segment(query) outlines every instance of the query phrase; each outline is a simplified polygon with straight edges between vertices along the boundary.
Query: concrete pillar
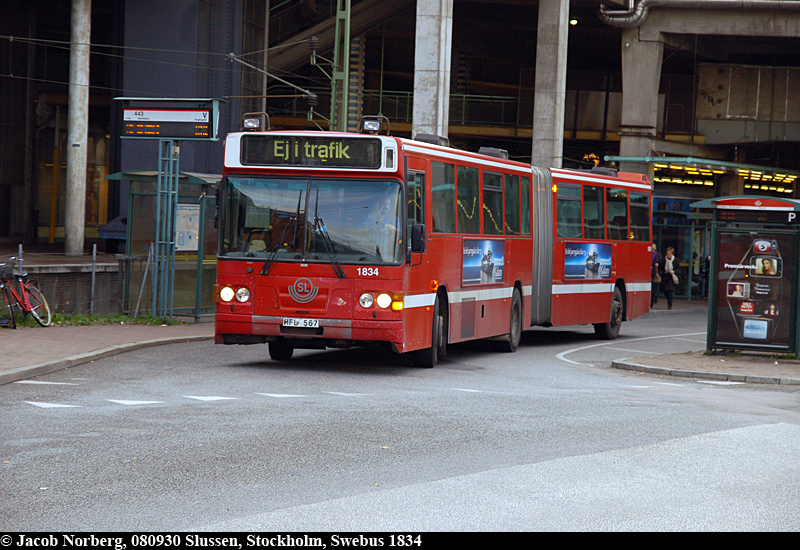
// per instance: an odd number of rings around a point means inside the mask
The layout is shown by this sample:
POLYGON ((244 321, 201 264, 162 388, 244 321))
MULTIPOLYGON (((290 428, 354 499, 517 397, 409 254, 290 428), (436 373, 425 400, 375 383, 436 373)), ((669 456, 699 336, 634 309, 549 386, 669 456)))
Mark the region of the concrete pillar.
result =
POLYGON ((451 68, 453 0, 417 0, 414 89, 412 124, 412 137, 418 134, 430 134, 447 137, 449 121, 449 91, 451 68))
POLYGON ((91 0, 72 0, 71 29, 71 45, 69 79, 69 106, 67 154, 67 183, 65 229, 65 251, 67 255, 79 255, 83 254, 86 199, 87 147, 89 93, 89 63, 91 15, 91 0))
MULTIPOLYGON (((638 28, 629 28, 623 30, 622 43, 623 99, 620 132, 620 157, 643 157, 651 155, 657 135, 658 95, 663 55, 663 44, 662 40, 641 40, 638 28)), ((643 163, 622 162, 620 167, 622 171, 645 174, 653 181, 653 166, 643 163)))
POLYGON ((562 164, 566 84, 569 0, 540 0, 539 4, 534 101, 532 164, 536 166, 561 168, 562 164))
POLYGON ((745 194, 744 183, 744 177, 739 175, 736 173, 727 173, 719 176, 715 183, 715 196, 739 196, 745 194))

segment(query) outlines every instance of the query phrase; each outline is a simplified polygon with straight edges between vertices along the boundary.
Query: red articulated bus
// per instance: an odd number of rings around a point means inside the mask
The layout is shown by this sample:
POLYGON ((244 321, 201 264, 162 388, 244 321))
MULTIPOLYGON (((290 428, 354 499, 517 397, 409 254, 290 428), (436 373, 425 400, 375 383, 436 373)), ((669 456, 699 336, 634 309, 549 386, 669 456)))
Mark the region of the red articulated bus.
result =
POLYGON ((217 268, 215 336, 216 344, 268 344, 272 359, 289 360, 295 348, 337 348, 387 342, 396 353, 410 353, 416 366, 433 367, 446 353, 447 345, 474 339, 493 339, 502 351, 516 351, 523 331, 532 327, 593 324, 599 337, 615 339, 623 322, 649 311, 651 236, 651 186, 645 176, 607 170, 602 173, 537 168, 507 159, 504 151, 489 148, 475 154, 432 143, 433 139, 404 140, 379 133, 294 132, 256 131, 229 134, 226 139, 223 176, 218 189, 219 250, 217 268))

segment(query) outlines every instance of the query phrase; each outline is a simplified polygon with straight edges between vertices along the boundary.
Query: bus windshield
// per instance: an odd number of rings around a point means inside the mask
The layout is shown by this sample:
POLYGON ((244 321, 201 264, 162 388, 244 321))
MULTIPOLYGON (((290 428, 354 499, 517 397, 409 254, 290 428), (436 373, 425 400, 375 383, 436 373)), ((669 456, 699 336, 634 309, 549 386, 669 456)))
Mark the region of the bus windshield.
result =
POLYGON ((273 261, 307 261, 359 263, 397 263, 403 259, 402 187, 398 180, 330 179, 257 176, 228 176, 224 181, 219 204, 221 231, 220 256, 269 258, 273 261))

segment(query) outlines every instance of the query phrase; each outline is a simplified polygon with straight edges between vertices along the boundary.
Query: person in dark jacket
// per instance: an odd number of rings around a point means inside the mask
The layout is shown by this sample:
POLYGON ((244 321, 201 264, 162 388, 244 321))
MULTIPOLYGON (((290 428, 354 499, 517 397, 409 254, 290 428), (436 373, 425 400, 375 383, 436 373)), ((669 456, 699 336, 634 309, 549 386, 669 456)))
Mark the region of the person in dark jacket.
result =
POLYGON ((672 309, 673 304, 674 292, 678 284, 680 275, 680 265, 678 260, 674 255, 674 247, 668 247, 664 256, 659 265, 659 270, 662 281, 661 283, 662 289, 667 300, 668 309, 672 309))
POLYGON ((662 259, 663 259, 660 253, 658 253, 656 244, 654 242, 652 247, 651 268, 651 294, 650 307, 652 308, 657 303, 660 284, 661 282, 659 270, 662 259))

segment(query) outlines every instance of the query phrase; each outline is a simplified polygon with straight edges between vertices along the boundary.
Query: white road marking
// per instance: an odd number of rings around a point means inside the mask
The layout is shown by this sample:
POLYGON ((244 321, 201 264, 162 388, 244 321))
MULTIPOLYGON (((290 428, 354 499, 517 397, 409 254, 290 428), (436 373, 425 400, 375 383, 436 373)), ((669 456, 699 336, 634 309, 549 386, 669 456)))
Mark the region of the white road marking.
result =
POLYGON ((744 384, 743 382, 727 381, 719 381, 707 380, 697 379, 693 382, 700 383, 718 385, 739 385, 744 384))
POLYGON ((44 381, 23 380, 13 382, 19 384, 29 384, 52 385, 70 385, 75 386, 80 385, 75 383, 66 383, 50 382, 44 381))
POLYGON ((24 402, 41 408, 78 408, 80 406, 60 404, 50 403, 30 402, 26 401, 24 402))
MULTIPOLYGON (((556 355, 556 358, 569 363, 579 365, 586 365, 588 364, 567 359, 565 356, 572 353, 598 347, 607 346, 608 342, 604 342, 567 350, 556 355)), ((625 342, 632 342, 656 339, 673 338, 689 336, 698 336, 706 333, 686 333, 688 334, 668 335, 641 338, 629 340, 625 342)))
POLYGON ((123 405, 134 405, 157 404, 162 404, 165 402, 157 401, 147 401, 125 400, 118 400, 106 399, 106 401, 123 405))
POLYGON ((456 388, 450 388, 451 390, 456 391, 466 392, 477 393, 483 393, 483 391, 481 390, 468 389, 456 388))
POLYGON ((186 395, 182 397, 190 399, 211 402, 209 401, 230 400, 234 400, 239 399, 233 397, 211 396, 190 396, 186 395))

